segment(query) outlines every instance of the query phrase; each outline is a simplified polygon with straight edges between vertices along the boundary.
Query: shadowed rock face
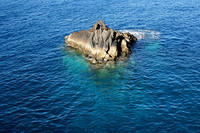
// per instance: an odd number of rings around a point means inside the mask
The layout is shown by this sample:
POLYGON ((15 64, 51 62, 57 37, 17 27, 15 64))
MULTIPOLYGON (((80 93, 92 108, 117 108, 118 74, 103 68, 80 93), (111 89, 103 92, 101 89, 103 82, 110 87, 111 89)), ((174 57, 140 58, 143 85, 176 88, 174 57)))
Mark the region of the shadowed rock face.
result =
POLYGON ((131 45, 133 45, 136 41, 138 39, 131 34, 129 33, 121 33, 117 31, 113 30, 108 27, 100 20, 90 29, 77 32, 73 32, 73 33, 65 37, 65 41, 67 46, 70 46, 79 50, 84 53, 89 61, 93 63, 104 63, 108 61, 114 61, 118 59, 120 57, 125 57, 129 55, 131 51, 130 50, 131 45))

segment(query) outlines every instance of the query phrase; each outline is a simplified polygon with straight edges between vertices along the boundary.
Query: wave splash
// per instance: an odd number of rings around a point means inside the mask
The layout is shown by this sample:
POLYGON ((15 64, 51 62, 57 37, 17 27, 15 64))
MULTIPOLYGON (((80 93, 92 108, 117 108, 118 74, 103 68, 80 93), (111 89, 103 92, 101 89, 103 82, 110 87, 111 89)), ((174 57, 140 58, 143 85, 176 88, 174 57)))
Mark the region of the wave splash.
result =
POLYGON ((120 30, 120 32, 124 32, 122 33, 128 32, 132 34, 139 40, 143 39, 147 39, 156 40, 160 38, 160 35, 161 33, 157 31, 149 30, 144 30, 140 29, 134 30, 130 29, 126 29, 124 30, 120 30))

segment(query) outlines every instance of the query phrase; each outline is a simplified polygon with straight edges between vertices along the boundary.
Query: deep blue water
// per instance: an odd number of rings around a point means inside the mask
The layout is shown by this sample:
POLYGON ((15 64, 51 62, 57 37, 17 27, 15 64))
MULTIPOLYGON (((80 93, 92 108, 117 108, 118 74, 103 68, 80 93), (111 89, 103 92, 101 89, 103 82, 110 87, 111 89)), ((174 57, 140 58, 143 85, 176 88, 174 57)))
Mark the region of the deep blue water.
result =
POLYGON ((200 4, 199 0, 156 0, 152 1, 148 0, 129 0, 123 1, 115 0, 111 1, 101 0, 95 0, 91 1, 87 0, 48 0, 44 1, 40 0, 2 0, 0 3, 0 132, 116 132, 195 132, 200 132, 200 4), (120 62, 113 66, 97 69, 92 68, 79 53, 64 47, 64 36, 70 34, 71 32, 89 28, 100 18, 111 28, 122 31, 126 30, 143 35, 133 47, 133 51, 128 61, 120 62))

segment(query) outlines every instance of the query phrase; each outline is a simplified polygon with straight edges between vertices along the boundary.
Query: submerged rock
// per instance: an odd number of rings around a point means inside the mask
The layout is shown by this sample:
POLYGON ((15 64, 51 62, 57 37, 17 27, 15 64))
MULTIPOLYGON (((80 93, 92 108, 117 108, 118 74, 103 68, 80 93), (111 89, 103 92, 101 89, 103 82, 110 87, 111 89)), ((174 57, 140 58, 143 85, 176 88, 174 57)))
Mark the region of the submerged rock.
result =
POLYGON ((136 42, 137 38, 131 34, 129 33, 122 33, 109 28, 100 20, 95 24, 94 24, 92 28, 88 30, 83 30, 78 32, 74 32, 67 36, 65 38, 66 45, 74 48, 79 50, 84 53, 84 54, 90 62, 94 64, 99 63, 104 63, 110 61, 114 61, 118 59, 120 57, 125 57, 129 55, 131 51, 130 47, 136 42))

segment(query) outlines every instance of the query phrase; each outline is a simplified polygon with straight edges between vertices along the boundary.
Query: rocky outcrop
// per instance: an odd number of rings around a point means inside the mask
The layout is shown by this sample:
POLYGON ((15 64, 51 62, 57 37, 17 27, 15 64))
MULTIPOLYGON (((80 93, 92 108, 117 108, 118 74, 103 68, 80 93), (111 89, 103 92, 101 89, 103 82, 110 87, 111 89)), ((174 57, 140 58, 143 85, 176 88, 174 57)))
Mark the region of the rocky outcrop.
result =
POLYGON ((131 45, 133 45, 136 41, 138 39, 131 34, 129 33, 121 33, 112 29, 111 29, 104 24, 100 19, 91 29, 87 30, 83 30, 78 32, 74 32, 71 34, 65 37, 65 41, 67 46, 70 46, 83 52, 84 54, 87 58, 89 60, 93 63, 103 63, 109 61, 114 61, 118 59, 120 57, 125 57, 130 54, 131 50, 130 49, 131 45))

